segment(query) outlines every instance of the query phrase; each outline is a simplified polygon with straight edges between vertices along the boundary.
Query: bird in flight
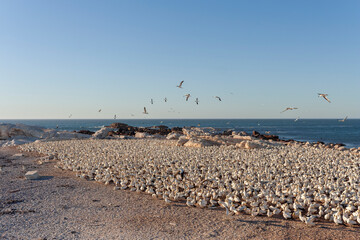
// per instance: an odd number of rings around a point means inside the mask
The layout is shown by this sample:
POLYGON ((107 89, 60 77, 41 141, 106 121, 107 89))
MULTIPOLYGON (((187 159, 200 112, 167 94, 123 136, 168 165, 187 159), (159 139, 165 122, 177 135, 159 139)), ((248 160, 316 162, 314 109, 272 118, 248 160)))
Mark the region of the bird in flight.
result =
POLYGON ((199 102, 198 98, 196 98, 195 102, 198 106, 199 102))
POLYGON ((299 117, 298 117, 293 121, 297 122, 299 119, 299 117))
POLYGON ((153 99, 151 99, 151 104, 153 104, 153 99))
POLYGON ((294 110, 299 108, 293 107, 287 107, 286 109, 281 112, 282 113, 289 110, 294 110))
POLYGON ((143 114, 148 114, 147 109, 146 111, 146 107, 144 107, 144 111, 143 114))
POLYGON ((215 96, 215 98, 216 98, 220 101, 222 101, 220 97, 219 96, 215 96))
POLYGON ((116 119, 116 115, 114 115, 114 119, 116 119))
POLYGON ((347 120, 348 116, 347 116, 343 119, 337 121, 341 122, 345 122, 347 120))
POLYGON ((102 109, 99 109, 98 112, 101 112, 102 109))
POLYGON ((318 93, 318 97, 322 97, 327 101, 330 103, 332 102, 327 98, 328 94, 324 94, 318 93))
POLYGON ((165 96, 164 101, 167 102, 167 98, 165 96))
POLYGON ((177 86, 178 88, 182 88, 182 85, 184 81, 181 81, 179 85, 177 86))
POLYGON ((188 101, 188 100, 191 95, 189 94, 185 94, 187 95, 183 95, 186 97, 186 101, 188 101))
POLYGON ((70 114, 69 117, 70 119, 72 116, 72 114, 70 114))

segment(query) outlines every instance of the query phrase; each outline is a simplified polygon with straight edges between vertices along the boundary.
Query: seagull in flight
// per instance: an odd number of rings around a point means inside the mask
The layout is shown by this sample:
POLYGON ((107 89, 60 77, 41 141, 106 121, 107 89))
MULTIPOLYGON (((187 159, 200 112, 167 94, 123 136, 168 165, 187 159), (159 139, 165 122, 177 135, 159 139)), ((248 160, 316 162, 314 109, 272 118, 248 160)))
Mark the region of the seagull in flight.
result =
POLYGON ((181 81, 179 85, 177 86, 178 88, 182 88, 182 85, 184 81, 181 81))
POLYGON ((183 95, 186 97, 186 101, 188 101, 188 100, 191 95, 189 94, 185 94, 187 95, 183 95))
POLYGON ((199 102, 198 98, 196 98, 195 102, 198 106, 199 102))
POLYGON ((328 94, 324 94, 318 93, 318 97, 322 97, 327 101, 330 103, 332 102, 327 98, 328 94))
POLYGON ((70 119, 72 116, 72 114, 70 114, 69 117, 70 119))
POLYGON ((143 114, 148 114, 147 109, 146 111, 146 107, 144 107, 144 111, 143 114))
POLYGON ((293 121, 297 122, 299 119, 299 117, 298 117, 293 121))
POLYGON ((340 122, 345 122, 348 118, 348 117, 347 115, 344 119, 338 120, 340 122))
POLYGON ((294 110, 299 108, 293 107, 287 107, 286 109, 281 112, 282 113, 288 110, 294 110))
POLYGON ((98 112, 101 112, 102 109, 99 109, 98 112))
POLYGON ((167 98, 165 96, 164 101, 167 102, 167 98))
POLYGON ((219 96, 215 96, 215 98, 216 98, 220 101, 222 101, 220 97, 219 96))

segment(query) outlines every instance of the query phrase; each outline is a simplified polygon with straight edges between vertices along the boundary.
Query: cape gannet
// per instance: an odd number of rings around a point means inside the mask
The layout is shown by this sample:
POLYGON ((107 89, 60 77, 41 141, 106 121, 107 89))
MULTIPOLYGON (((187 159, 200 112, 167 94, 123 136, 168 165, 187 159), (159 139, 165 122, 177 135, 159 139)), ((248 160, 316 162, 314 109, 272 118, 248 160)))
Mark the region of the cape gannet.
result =
POLYGON ((293 107, 287 107, 286 109, 281 112, 282 113, 289 110, 294 110, 299 108, 293 107))
POLYGON ((332 102, 327 98, 328 94, 324 94, 318 93, 318 97, 322 97, 327 101, 330 103, 332 102))
POLYGON ((182 85, 184 81, 181 81, 179 85, 177 86, 178 88, 182 88, 182 85))

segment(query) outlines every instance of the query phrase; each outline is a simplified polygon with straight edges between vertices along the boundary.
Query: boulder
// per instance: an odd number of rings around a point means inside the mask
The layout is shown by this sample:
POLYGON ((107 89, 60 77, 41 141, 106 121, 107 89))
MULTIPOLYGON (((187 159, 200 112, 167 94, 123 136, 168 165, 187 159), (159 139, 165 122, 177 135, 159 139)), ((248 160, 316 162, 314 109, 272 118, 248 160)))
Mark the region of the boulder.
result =
POLYGON ((91 135, 93 135, 95 132, 87 130, 80 130, 78 131, 77 132, 77 133, 91 135))
POLYGON ((148 133, 144 132, 136 132, 135 134, 135 138, 146 138, 150 135, 148 133))
POLYGON ((25 124, 0 124, 0 140, 6 140, 13 137, 18 136, 42 138, 50 131, 51 132, 55 130, 51 130, 40 127, 24 125, 25 124))
POLYGON ((204 139, 189 139, 189 141, 188 141, 183 145, 186 147, 198 147, 196 148, 202 147, 213 146, 217 145, 215 146, 221 145, 217 142, 216 142, 204 139))
POLYGON ((109 133, 109 132, 114 131, 114 128, 104 127, 102 128, 93 134, 93 138, 98 139, 103 139, 107 137, 109 133))
POLYGON ((174 140, 179 139, 179 137, 182 135, 176 132, 172 132, 168 134, 166 138, 166 139, 170 140, 174 140))
POLYGON ((250 136, 245 136, 237 135, 233 135, 234 140, 235 139, 246 140, 251 140, 254 139, 250 136))
POLYGON ((244 140, 246 141, 239 142, 241 143, 236 144, 236 147, 243 149, 252 149, 261 148, 265 147, 259 142, 249 141, 244 140))
POLYGON ((176 146, 182 146, 190 140, 184 137, 180 137, 176 144, 176 146))
POLYGON ((182 133, 183 131, 181 127, 175 127, 171 128, 172 133, 173 132, 177 132, 182 133))
POLYGON ((258 133, 260 132, 254 131, 252 132, 252 136, 257 138, 258 137, 262 134, 258 133))
POLYGON ((33 180, 38 179, 41 177, 39 176, 37 171, 29 171, 25 174, 25 178, 29 180, 33 180))
POLYGON ((118 129, 127 129, 129 127, 128 124, 122 123, 113 123, 108 127, 118 129))

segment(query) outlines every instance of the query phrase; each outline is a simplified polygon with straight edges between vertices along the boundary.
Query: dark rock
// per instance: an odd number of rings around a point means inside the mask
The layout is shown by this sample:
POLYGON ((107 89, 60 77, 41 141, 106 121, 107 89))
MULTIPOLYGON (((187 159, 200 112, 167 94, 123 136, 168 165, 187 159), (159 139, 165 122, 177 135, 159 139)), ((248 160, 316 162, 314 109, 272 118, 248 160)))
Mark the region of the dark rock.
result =
POLYGON ((90 135, 94 134, 95 132, 87 130, 80 130, 76 132, 78 133, 90 135))
POLYGON ((233 132, 233 130, 226 130, 222 132, 224 133, 220 134, 226 136, 231 136, 233 132))
POLYGON ((268 140, 279 141, 279 136, 275 135, 260 135, 259 137, 264 140, 268 140))
POLYGON ((174 132, 182 133, 182 131, 183 131, 181 127, 175 127, 171 128, 171 131, 174 132))
POLYGON ((109 126, 112 128, 122 129, 126 129, 128 126, 128 124, 122 123, 113 123, 109 126))
POLYGON ((257 138, 258 137, 262 134, 258 133, 260 132, 254 131, 252 132, 252 136, 257 138))

